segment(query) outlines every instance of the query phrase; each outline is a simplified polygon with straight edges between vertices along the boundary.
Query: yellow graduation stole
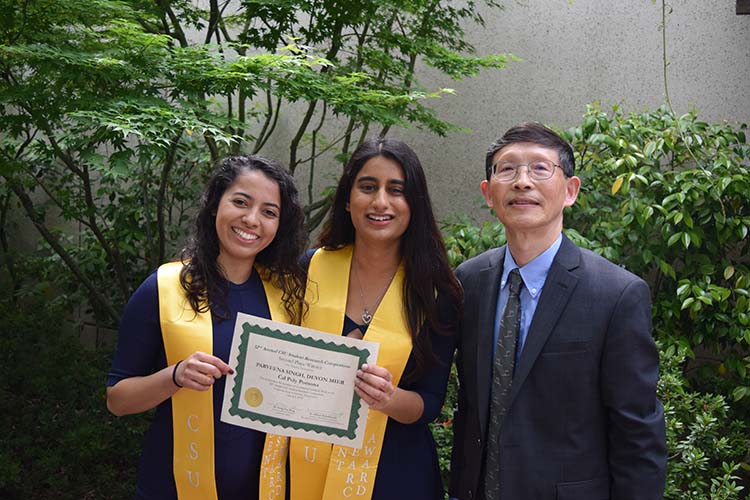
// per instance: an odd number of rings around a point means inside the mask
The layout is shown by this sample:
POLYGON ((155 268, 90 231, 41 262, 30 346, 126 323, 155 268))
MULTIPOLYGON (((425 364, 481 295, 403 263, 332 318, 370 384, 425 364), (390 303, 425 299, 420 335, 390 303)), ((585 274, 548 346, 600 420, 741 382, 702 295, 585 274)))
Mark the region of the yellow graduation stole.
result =
MULTIPOLYGON (((173 417, 173 469, 178 500, 217 500, 214 465, 214 438, 213 391, 197 391, 185 389, 176 392, 171 398, 173 417)), ((159 267, 157 274, 160 322, 168 366, 172 365, 198 351, 213 353, 212 336, 213 331, 210 312, 196 313, 190 305, 178 278, 183 266, 182 262, 171 262, 159 267)), ((282 292, 264 278, 263 284, 272 319, 276 321, 289 321, 282 304, 282 292)))
MULTIPOLYGON (((371 409, 368 414, 363 445, 360 449, 297 438, 267 435, 265 445, 260 478, 260 500, 284 500, 286 484, 286 459, 290 455, 290 500, 331 500, 351 497, 364 500, 371 499, 388 418, 384 413, 371 409)), ((338 250, 319 249, 311 259, 305 296, 310 306, 307 316, 303 318, 302 326, 337 335, 342 333, 353 247, 348 246, 338 250)), ((377 364, 388 369, 393 376, 393 385, 398 384, 412 348, 412 342, 403 306, 404 265, 398 269, 367 330, 366 340, 380 343, 377 364)))

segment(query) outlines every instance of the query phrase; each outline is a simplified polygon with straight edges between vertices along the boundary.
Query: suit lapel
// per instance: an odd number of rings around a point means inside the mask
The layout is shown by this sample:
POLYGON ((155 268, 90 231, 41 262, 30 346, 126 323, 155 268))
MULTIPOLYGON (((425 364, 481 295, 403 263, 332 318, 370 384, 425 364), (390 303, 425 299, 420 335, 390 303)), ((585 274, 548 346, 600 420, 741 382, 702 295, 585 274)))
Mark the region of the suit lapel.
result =
POLYGON ((486 429, 489 408, 490 386, 492 379, 492 357, 494 337, 494 326, 502 267, 506 247, 501 247, 498 252, 494 252, 489 258, 488 266, 480 271, 479 278, 479 285, 477 289, 478 296, 477 341, 476 363, 477 383, 475 383, 481 429, 486 429))
POLYGON ((520 358, 515 370, 511 393, 511 405, 558 321, 578 282, 578 277, 572 271, 579 266, 580 258, 580 251, 567 237, 563 236, 562 244, 550 268, 541 296, 530 325, 528 335, 520 358))

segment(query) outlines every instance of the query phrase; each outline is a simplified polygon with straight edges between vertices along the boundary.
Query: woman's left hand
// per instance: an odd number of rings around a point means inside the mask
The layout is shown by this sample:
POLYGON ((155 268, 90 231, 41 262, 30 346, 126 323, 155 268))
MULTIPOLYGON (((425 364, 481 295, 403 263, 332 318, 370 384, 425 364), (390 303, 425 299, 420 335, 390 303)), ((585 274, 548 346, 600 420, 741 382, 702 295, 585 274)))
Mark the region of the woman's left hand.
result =
POLYGON ((374 365, 364 364, 357 372, 357 377, 355 381, 355 392, 372 408, 383 412, 387 408, 396 389, 392 383, 393 379, 392 374, 385 368, 374 365))

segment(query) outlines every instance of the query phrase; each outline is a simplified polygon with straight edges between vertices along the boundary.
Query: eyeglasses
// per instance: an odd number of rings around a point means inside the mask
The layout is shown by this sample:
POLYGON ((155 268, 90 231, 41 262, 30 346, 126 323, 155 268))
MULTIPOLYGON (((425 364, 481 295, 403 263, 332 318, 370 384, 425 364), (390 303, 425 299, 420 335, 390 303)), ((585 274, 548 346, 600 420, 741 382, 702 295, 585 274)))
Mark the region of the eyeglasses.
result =
POLYGON ((546 160, 537 160, 525 165, 521 165, 508 162, 498 162, 492 166, 492 177, 499 182, 512 182, 517 178, 522 167, 526 167, 529 178, 536 181, 542 181, 550 179, 553 175, 556 168, 562 168, 561 166, 546 160))

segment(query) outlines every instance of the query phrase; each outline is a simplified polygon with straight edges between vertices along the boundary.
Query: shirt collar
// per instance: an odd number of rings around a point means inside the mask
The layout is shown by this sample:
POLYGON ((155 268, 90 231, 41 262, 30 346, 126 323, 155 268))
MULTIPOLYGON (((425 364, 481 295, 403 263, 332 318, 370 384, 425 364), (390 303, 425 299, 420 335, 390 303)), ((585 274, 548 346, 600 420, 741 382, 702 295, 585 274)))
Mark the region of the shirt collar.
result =
POLYGON ((516 263, 507 247, 506 249, 503 266, 503 271, 500 285, 502 290, 506 285, 509 273, 515 268, 519 268, 522 277, 526 289, 534 299, 541 291, 552 263, 562 243, 562 232, 549 248, 524 266, 520 268, 516 263))

